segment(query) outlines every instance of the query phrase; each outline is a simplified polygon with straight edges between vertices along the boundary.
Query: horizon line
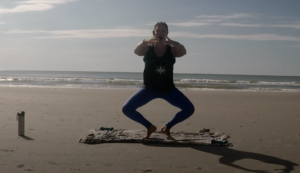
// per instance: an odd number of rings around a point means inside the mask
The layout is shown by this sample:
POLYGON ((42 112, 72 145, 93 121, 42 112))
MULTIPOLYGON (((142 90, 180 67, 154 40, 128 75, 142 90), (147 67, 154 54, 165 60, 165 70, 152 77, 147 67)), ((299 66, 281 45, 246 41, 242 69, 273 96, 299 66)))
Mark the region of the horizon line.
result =
MULTIPOLYGON (((71 70, 38 70, 0 70, 0 72, 9 71, 28 71, 51 72, 93 72, 98 73, 96 72, 109 73, 143 73, 143 71, 134 72, 124 71, 89 71, 81 70, 77 71, 71 70)), ((203 74, 204 75, 234 75, 254 76, 272 76, 289 77, 300 77, 300 74, 299 76, 295 75, 277 75, 259 74, 241 74, 223 73, 200 73, 182 72, 175 72, 172 74, 194 74, 199 75, 203 74)))

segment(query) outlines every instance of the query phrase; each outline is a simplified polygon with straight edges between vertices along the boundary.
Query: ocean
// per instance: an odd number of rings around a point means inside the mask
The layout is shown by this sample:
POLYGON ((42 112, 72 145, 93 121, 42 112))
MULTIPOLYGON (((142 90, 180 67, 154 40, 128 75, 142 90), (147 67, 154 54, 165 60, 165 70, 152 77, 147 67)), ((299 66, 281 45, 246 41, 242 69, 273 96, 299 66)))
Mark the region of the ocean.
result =
MULTIPOLYGON (((110 89, 137 89, 141 87, 143 82, 143 73, 119 72, 93 72, 71 71, 0 71, 0 87, 14 87, 59 88, 97 89, 109 88, 110 89)), ((174 82, 177 88, 181 90, 190 90, 201 91, 205 90, 212 91, 249 91, 253 92, 257 91, 288 92, 300 92, 300 76, 274 76, 252 75, 203 74, 178 74, 174 74, 174 82)))

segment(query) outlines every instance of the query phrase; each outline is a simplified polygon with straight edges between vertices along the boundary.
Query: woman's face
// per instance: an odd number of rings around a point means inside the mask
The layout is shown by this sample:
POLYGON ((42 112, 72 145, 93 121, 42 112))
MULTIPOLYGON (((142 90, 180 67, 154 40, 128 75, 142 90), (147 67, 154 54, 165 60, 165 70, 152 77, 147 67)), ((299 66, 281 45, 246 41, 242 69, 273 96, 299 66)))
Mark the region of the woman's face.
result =
POLYGON ((166 40, 166 38, 168 34, 167 28, 163 25, 161 24, 159 25, 157 25, 154 31, 154 33, 155 37, 160 39, 161 40, 166 40))

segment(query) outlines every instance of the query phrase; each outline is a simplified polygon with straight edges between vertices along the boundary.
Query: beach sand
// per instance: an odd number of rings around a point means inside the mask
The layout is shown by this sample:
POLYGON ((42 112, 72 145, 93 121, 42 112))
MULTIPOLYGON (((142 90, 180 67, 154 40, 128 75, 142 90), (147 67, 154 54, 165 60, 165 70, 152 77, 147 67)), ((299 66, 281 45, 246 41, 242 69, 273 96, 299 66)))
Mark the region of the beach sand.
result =
MULTIPOLYGON (((121 110, 123 103, 137 90, 97 89, 93 90, 81 89, 12 88, 0 87, 0 172, 1 173, 35 172, 41 173, 52 172, 66 173, 70 172, 74 173, 79 172, 99 173, 126 172, 130 173, 155 172, 163 173, 170 172, 220 173, 269 172, 275 173, 283 172, 300 172, 299 166, 300 162, 300 93, 251 92, 183 91, 193 103, 196 109, 192 117, 174 127, 171 131, 182 131, 197 132, 204 128, 226 133, 232 137, 228 140, 235 146, 231 147, 204 146, 200 147, 186 146, 182 147, 157 145, 153 146, 138 144, 106 144, 90 145, 78 143, 79 139, 86 136, 91 129, 103 126, 132 129, 144 129, 141 125, 124 116, 121 110), (18 137, 18 123, 16 119, 16 114, 25 110, 25 138, 18 137)), ((138 109, 143 115, 157 126, 161 128, 179 110, 161 99, 157 99, 138 109)))

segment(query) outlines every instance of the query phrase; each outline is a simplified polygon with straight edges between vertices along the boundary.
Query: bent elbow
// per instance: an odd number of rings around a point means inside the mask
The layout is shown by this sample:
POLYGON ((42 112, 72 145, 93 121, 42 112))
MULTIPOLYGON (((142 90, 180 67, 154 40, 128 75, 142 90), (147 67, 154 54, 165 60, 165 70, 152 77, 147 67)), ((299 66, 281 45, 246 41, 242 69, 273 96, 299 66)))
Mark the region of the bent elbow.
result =
POLYGON ((182 57, 186 55, 186 51, 182 51, 177 57, 182 57))
POLYGON ((144 54, 141 52, 137 50, 134 50, 134 53, 139 56, 143 56, 144 54))
POLYGON ((186 55, 187 53, 186 49, 184 47, 183 51, 183 55, 186 55))
POLYGON ((139 52, 135 49, 134 52, 136 55, 140 56, 139 52))

